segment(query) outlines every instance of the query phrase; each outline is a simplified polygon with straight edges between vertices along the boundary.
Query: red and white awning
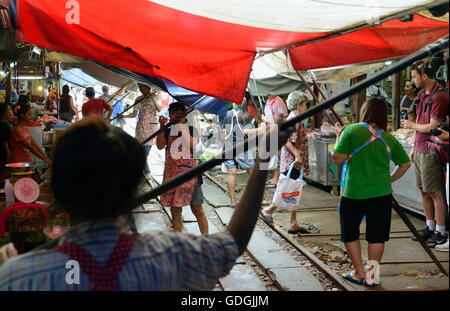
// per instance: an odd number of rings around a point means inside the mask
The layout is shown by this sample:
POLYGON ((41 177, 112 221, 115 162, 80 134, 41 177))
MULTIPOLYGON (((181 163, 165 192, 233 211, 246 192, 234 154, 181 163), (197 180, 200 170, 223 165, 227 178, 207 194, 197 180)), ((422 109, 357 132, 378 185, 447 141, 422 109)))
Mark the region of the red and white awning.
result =
POLYGON ((334 66, 409 54, 448 33, 448 24, 417 16, 410 22, 390 21, 379 26, 360 30, 340 37, 305 45, 301 44, 330 34, 364 25, 369 20, 381 19, 432 4, 439 4, 443 1, 407 0, 332 0, 328 1, 298 0, 159 0, 153 1, 141 0, 114 1, 109 0, 17 0, 16 13, 17 38, 53 50, 63 52, 106 64, 169 80, 191 90, 234 102, 241 102, 256 52, 299 46, 291 50, 292 63, 295 69, 301 70, 334 66), (79 24, 73 22, 79 15, 79 24))

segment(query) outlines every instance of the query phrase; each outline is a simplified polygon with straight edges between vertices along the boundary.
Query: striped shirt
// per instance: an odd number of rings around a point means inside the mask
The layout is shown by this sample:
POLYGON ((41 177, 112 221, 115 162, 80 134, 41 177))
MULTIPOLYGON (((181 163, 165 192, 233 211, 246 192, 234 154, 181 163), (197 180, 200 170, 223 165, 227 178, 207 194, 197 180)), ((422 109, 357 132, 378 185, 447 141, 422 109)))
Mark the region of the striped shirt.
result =
MULTIPOLYGON (((228 274, 233 266, 238 255, 238 248, 231 234, 227 231, 207 236, 196 236, 183 233, 152 231, 137 237, 129 258, 118 275, 117 282, 120 290, 172 291, 193 290, 212 290, 220 278, 228 274)), ((10 259, 0 267, 0 290, 45 291, 61 290, 76 291, 83 291, 92 289, 88 276, 80 269, 79 284, 67 284, 66 276, 72 267, 66 268, 66 263, 72 259, 62 253, 51 250, 39 250, 10 259)), ((104 221, 95 225, 85 223, 74 227, 59 241, 59 245, 70 242, 79 244, 87 250, 101 265, 106 262, 118 240, 120 229, 110 221, 104 221)))

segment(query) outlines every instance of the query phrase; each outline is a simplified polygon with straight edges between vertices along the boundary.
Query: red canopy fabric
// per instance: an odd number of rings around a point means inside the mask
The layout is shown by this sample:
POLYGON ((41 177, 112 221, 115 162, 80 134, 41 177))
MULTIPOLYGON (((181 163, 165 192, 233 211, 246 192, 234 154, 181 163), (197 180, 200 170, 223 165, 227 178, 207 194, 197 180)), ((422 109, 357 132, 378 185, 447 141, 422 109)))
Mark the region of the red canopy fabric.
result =
MULTIPOLYGON (((326 36, 327 32, 317 33, 293 32, 245 26, 191 14, 146 0, 111 1, 107 0, 17 0, 16 13, 17 39, 53 50, 81 57, 105 64, 168 80, 190 90, 240 104, 249 78, 254 57, 258 51, 280 48, 326 36), (75 2, 79 4, 80 24, 71 24, 66 21, 71 9, 65 5, 75 2)), ((321 68, 408 54, 443 36, 445 24, 416 16, 413 21, 404 23, 393 21, 374 28, 363 30, 337 38, 292 49, 292 60, 296 69, 321 68)))
POLYGON ((449 33, 448 23, 437 21, 415 14, 412 22, 402 22, 398 20, 389 21, 378 27, 372 27, 358 31, 334 38, 302 46, 288 50, 293 68, 299 71, 322 68, 332 67, 376 60, 386 59, 401 56, 408 55, 433 42, 449 33))
POLYGON ((89 59, 102 63, 169 80, 181 86, 194 91, 237 103, 241 102, 250 74, 256 48, 275 48, 324 35, 326 34, 296 33, 263 29, 222 22, 182 12, 144 0, 133 0, 131 5, 121 1, 97 0, 78 0, 80 7, 80 24, 67 24, 66 15, 69 11, 66 7, 67 0, 18 0, 16 20, 17 28, 17 39, 50 49, 89 59))

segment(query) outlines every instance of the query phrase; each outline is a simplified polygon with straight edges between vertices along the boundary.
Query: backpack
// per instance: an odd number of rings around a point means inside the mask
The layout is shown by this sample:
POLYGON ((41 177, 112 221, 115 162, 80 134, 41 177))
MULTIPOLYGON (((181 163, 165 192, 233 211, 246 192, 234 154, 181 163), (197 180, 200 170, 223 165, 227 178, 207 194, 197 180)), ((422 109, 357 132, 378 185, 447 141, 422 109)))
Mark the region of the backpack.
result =
MULTIPOLYGON (((448 93, 448 90, 445 88, 438 88, 440 89, 436 89, 432 94, 429 101, 425 104, 424 111, 426 113, 428 106, 430 109, 431 112, 433 100, 437 93, 441 92, 445 92, 448 93)), ((417 97, 418 98, 422 98, 424 93, 425 93, 425 89, 422 89, 419 93, 417 97)))
MULTIPOLYGON (((438 161, 444 163, 449 163, 449 143, 447 140, 446 142, 442 141, 436 136, 431 136, 427 138, 427 151, 435 161, 438 161)), ((431 111, 433 102, 435 95, 439 92, 448 92, 448 90, 444 88, 440 88, 435 90, 432 94, 430 100, 426 103, 424 108, 424 112, 426 112, 429 106, 431 111)), ((417 97, 422 96, 425 91, 423 89, 417 97)))
MULTIPOLYGON (((431 136, 427 138, 427 151, 431 156, 433 159, 442 163, 448 163, 449 161, 449 141, 443 141, 441 140, 436 136, 431 135, 431 136)), ((443 129, 448 131, 448 117, 447 115, 447 120, 443 120, 439 125, 439 127, 443 129)))

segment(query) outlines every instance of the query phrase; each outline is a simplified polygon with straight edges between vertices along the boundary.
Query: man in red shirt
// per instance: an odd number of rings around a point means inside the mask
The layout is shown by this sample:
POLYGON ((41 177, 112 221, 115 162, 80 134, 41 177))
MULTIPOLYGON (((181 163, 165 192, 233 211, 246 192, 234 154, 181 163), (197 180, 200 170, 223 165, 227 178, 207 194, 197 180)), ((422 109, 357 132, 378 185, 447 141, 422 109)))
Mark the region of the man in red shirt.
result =
POLYGON ((411 72, 412 81, 416 87, 423 89, 417 97, 418 104, 416 110, 417 116, 417 123, 407 120, 401 120, 402 128, 415 129, 415 142, 410 153, 411 162, 414 162, 415 169, 416 185, 420 189, 427 225, 428 226, 419 232, 431 248, 446 243, 447 239, 445 231, 445 223, 447 208, 444 198, 444 177, 443 164, 433 159, 427 150, 427 138, 430 137, 430 130, 438 127, 440 121, 444 120, 448 114, 448 105, 449 99, 448 92, 442 89, 442 86, 438 82, 434 80, 435 70, 431 61, 419 61, 412 65, 411 72))
POLYGON ((91 87, 90 87, 86 89, 86 96, 87 96, 89 100, 85 103, 83 104, 82 109, 82 114, 83 118, 93 114, 98 114, 103 116, 103 110, 107 110, 108 114, 106 120, 109 121, 111 117, 113 110, 113 108, 103 100, 101 99, 95 99, 95 90, 91 87))

